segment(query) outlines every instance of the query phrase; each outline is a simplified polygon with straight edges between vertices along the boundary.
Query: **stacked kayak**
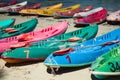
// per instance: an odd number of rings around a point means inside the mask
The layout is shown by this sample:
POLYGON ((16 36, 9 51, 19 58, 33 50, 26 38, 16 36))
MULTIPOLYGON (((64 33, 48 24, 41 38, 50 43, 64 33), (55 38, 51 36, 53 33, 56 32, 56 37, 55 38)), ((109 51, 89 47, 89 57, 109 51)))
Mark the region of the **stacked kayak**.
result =
POLYGON ((12 1, 8 3, 6 2, 4 2, 0 3, 0 7, 3 7, 13 5, 17 3, 17 0, 12 0, 12 1))
POLYGON ((38 11, 37 14, 37 15, 42 16, 55 16, 53 15, 57 12, 66 12, 80 8, 80 4, 78 4, 64 8, 49 10, 51 9, 47 10, 45 10, 41 12, 42 11, 38 11))
POLYGON ((34 19, 21 23, 13 26, 9 26, 9 28, 2 29, 0 33, 0 39, 14 36, 19 35, 23 33, 26 33, 34 30, 38 22, 38 21, 35 17, 34 19))
MULTIPOLYGON (((0 52, 4 52, 6 50, 10 48, 16 48, 24 46, 28 43, 37 41, 46 39, 54 36, 59 35, 63 33, 67 30, 68 24, 68 22, 66 21, 62 21, 64 22, 61 22, 57 24, 51 26, 47 28, 43 28, 43 29, 31 32, 24 34, 18 35, 20 36, 15 36, 3 39, 0 40, 0 45, 5 45, 0 47, 0 52)), ((31 23, 33 22, 29 23, 29 26, 31 23)), ((26 27, 30 27, 28 26, 26 25, 26 27)))
POLYGON ((17 9, 12 9, 12 8, 8 10, 9 15, 18 15, 20 10, 25 9, 37 9, 41 7, 41 3, 33 3, 35 4, 28 5, 28 4, 25 6, 18 9, 16 8, 17 9))
POLYGON ((73 10, 70 10, 66 12, 57 12, 54 14, 54 18, 72 18, 74 14, 81 12, 85 12, 90 10, 93 9, 93 6, 86 6, 85 8, 81 8, 73 10))
POLYGON ((27 5, 27 1, 26 1, 16 4, 8 6, 2 7, 0 8, 0 12, 6 12, 19 10, 27 5))
POLYGON ((49 38, 46 40, 38 41, 40 42, 31 43, 21 48, 17 48, 13 50, 4 52, 2 56, 2 60, 3 58, 6 62, 11 63, 16 63, 26 61, 32 61, 43 60, 51 53, 57 50, 59 50, 63 48, 69 47, 75 45, 84 41, 95 37, 98 31, 98 25, 94 24, 96 25, 89 26, 78 30, 76 30, 72 32, 67 33, 57 36, 50 38, 49 38))
POLYGON ((1 30, 13 25, 15 21, 15 19, 13 18, 9 19, 1 20, 0 23, 0 30, 1 30))
POLYGON ((23 9, 20 11, 18 12, 22 15, 37 15, 38 12, 43 12, 47 10, 52 10, 61 8, 63 4, 61 3, 51 6, 46 7, 39 9, 23 9))
POLYGON ((54 52, 48 56, 46 60, 44 61, 44 65, 48 66, 49 67, 75 67, 87 65, 91 64, 91 63, 97 59, 97 58, 110 50, 119 45, 117 40, 120 40, 120 36, 118 35, 120 35, 119 30, 120 32, 120 28, 119 28, 117 29, 116 29, 103 35, 97 37, 93 39, 88 40, 82 43, 66 49, 63 49, 59 51, 54 52))
POLYGON ((78 13, 77 12, 78 15, 75 14, 74 17, 77 17, 79 14, 79 17, 74 20, 74 23, 77 24, 90 24, 97 23, 101 23, 105 21, 107 16, 107 10, 101 7, 97 7, 99 8, 96 8, 92 10, 86 12, 78 13))
POLYGON ((90 70, 90 72, 98 78, 104 78, 108 76, 113 76, 120 75, 120 46, 117 47, 110 51, 101 56, 102 57, 97 58, 97 60, 96 61, 92 63, 90 70))

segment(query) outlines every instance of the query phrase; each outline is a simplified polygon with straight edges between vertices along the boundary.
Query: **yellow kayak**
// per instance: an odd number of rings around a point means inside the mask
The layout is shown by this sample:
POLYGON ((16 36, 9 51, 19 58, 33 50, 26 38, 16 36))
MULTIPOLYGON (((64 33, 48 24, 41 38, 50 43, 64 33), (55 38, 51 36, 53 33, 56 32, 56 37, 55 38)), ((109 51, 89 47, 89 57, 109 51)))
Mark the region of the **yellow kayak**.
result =
POLYGON ((37 14, 40 16, 52 16, 57 12, 65 12, 73 10, 80 8, 80 4, 78 4, 64 8, 54 9, 51 10, 47 9, 42 11, 38 11, 37 14))
POLYGON ((57 9, 61 8, 63 5, 64 4, 60 3, 52 6, 45 7, 40 9, 23 9, 20 11, 18 12, 21 14, 32 14, 36 15, 39 10, 41 12, 45 10, 50 10, 57 9))

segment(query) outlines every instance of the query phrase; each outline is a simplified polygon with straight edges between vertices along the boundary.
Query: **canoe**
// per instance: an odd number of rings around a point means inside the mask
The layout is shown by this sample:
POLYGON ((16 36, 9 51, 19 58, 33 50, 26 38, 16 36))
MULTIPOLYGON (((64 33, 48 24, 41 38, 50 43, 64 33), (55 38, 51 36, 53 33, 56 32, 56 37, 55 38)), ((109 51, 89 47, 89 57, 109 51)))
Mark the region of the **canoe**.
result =
POLYGON ((27 5, 27 1, 25 1, 14 5, 3 7, 0 8, 0 12, 6 12, 15 11, 20 9, 27 5))
POLYGON ((8 14, 11 15, 19 15, 19 11, 21 11, 23 9, 36 9, 40 8, 41 4, 42 3, 34 3, 36 4, 27 5, 23 7, 22 7, 19 9, 14 10, 10 9, 9 8, 8 14))
MULTIPOLYGON (((75 19, 74 22, 76 24, 90 24, 97 23, 101 23, 105 21, 107 17, 107 10, 103 8, 103 9, 100 10, 91 14, 84 17, 80 17, 75 19)), ((88 12, 89 12, 89 11, 88 10, 88 12)))
POLYGON ((95 37, 98 31, 98 25, 92 25, 81 29, 66 33, 50 38, 46 39, 48 40, 43 40, 38 42, 32 43, 30 43, 29 47, 25 46, 27 47, 18 48, 11 51, 4 52, 2 57, 6 62, 11 63, 16 63, 26 61, 32 61, 43 60, 51 53, 57 50, 61 50, 59 49, 75 45, 76 44, 80 43, 91 38, 95 37), (30 57, 26 58, 26 56, 25 52, 28 52, 29 55, 28 56, 30 57), (72 39, 72 38, 75 40, 74 42, 72 39), (78 40, 76 40, 74 39, 78 38, 78 40), (69 40, 69 41, 66 40, 70 39, 69 40), (18 53, 19 51, 19 55, 18 53), (11 54, 8 54, 9 53, 11 54))
POLYGON ((107 15, 107 19, 106 19, 109 24, 120 24, 120 10, 116 11, 112 13, 108 16, 107 15))
POLYGON ((97 59, 95 58, 97 58, 105 53, 110 50, 119 45, 119 43, 117 42, 114 43, 115 40, 120 40, 120 36, 119 38, 120 32, 119 34, 120 28, 119 28, 117 29, 116 29, 103 35, 97 37, 92 39, 90 39, 80 44, 64 49, 62 49, 58 51, 54 52, 48 56, 44 62, 44 66, 45 65, 48 67, 54 68, 55 67, 78 67, 82 66, 89 65, 97 59))
POLYGON ((0 7, 3 7, 13 5, 17 3, 17 0, 12 0, 12 1, 8 3, 6 2, 4 2, 0 3, 0 7))
POLYGON ((77 5, 73 5, 65 8, 55 9, 52 10, 48 9, 50 10, 38 11, 37 14, 39 16, 55 16, 53 15, 57 12, 67 12, 71 10, 74 10, 80 8, 80 4, 75 4, 77 5))
POLYGON ((65 12, 57 12, 54 14, 54 18, 72 18, 75 13, 84 12, 86 12, 94 8, 92 7, 94 6, 89 5, 91 6, 86 6, 85 8, 81 8, 73 10, 72 10, 65 12))
POLYGON ((44 10, 46 10, 50 9, 51 10, 61 8, 63 4, 61 3, 51 6, 46 7, 38 9, 23 9, 20 11, 18 12, 22 15, 37 15, 38 10, 40 12, 44 12, 44 10))
POLYGON ((97 58, 95 62, 93 62, 90 68, 91 75, 92 74, 96 76, 94 77, 101 78, 106 78, 108 76, 113 76, 120 75, 120 53, 119 55, 120 50, 120 46, 119 46, 115 48, 101 56, 97 58))
POLYGON ((0 33, 0 39, 1 39, 14 36, 18 35, 29 32, 34 30, 38 22, 39 21, 35 18, 33 19, 19 24, 17 24, 13 26, 9 26, 9 28, 2 29, 0 33))
POLYGON ((9 19, 1 20, 0 23, 0 30, 1 30, 13 25, 15 21, 15 19, 13 18, 9 19))
POLYGON ((3 39, 0 40, 0 45, 4 45, 3 44, 6 46, 1 46, 0 48, 0 52, 3 52, 8 49, 12 48, 16 48, 21 47, 28 43, 37 41, 42 40, 55 36, 59 35, 63 33, 67 30, 68 26, 68 22, 66 21, 64 21, 53 25, 46 28, 45 28, 35 31, 24 34, 18 35, 20 36, 15 36, 3 39))

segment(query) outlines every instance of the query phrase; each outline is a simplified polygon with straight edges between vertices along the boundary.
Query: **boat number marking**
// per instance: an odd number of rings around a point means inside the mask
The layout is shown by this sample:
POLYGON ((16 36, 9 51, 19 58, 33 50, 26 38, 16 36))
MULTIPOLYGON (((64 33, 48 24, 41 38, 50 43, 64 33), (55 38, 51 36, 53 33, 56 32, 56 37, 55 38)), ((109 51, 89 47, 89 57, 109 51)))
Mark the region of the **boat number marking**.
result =
POLYGON ((28 50, 23 51, 26 53, 26 58, 29 58, 29 52, 31 51, 28 50))
POLYGON ((69 63, 71 63, 71 60, 69 54, 68 56, 67 54, 66 59, 68 59, 69 63))
POLYGON ((110 67, 110 71, 114 72, 118 70, 120 71, 120 64, 117 62, 114 63, 110 62, 108 64, 110 67))

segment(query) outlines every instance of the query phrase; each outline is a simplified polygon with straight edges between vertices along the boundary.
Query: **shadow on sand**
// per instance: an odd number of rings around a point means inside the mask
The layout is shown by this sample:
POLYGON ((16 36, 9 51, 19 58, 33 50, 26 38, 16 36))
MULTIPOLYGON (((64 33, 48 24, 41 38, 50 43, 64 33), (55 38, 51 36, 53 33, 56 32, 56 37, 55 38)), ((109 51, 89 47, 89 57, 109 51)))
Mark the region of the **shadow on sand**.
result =
POLYGON ((28 62, 15 63, 6 63, 5 66, 8 67, 13 67, 16 66, 14 67, 20 66, 31 65, 32 64, 41 63, 43 61, 28 61, 30 62, 26 61, 28 62))
POLYGON ((113 76, 107 77, 103 79, 99 79, 94 76, 95 75, 91 75, 91 79, 94 80, 120 80, 120 76, 113 76))
MULTIPOLYGON (((67 72, 77 71, 77 70, 80 70, 89 67, 89 66, 83 66, 83 67, 62 67, 58 69, 58 71, 57 68, 53 68, 56 75, 59 75, 64 73, 67 73, 67 72), (57 70, 57 71, 56 70, 57 70)), ((52 71, 51 68, 49 68, 48 66, 47 71, 49 74, 52 74, 52 71)))
POLYGON ((1 68, 0 71, 0 78, 4 77, 4 72, 1 68))

